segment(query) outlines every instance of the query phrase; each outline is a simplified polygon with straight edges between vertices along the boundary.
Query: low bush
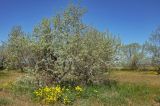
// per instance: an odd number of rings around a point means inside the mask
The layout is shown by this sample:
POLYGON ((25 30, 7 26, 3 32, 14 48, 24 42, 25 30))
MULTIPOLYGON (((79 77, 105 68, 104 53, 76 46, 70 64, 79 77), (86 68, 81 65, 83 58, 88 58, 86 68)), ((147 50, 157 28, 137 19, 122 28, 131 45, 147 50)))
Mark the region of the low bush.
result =
POLYGON ((31 76, 26 75, 24 76, 23 76, 16 80, 16 82, 12 83, 11 87, 10 87, 13 93, 16 94, 21 94, 32 95, 32 93, 34 90, 35 89, 36 89, 35 79, 31 76))

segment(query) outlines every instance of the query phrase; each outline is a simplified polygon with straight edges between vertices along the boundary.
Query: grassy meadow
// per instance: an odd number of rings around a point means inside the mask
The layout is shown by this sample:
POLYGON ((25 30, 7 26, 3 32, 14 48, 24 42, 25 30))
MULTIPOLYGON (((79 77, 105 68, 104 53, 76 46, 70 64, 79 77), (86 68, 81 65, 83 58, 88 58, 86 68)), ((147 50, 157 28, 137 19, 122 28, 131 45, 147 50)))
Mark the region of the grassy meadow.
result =
MULTIPOLYGON (((85 89, 84 93, 82 94, 80 98, 75 101, 70 105, 77 106, 160 106, 160 85, 159 80, 160 82, 160 76, 158 75, 154 72, 142 72, 122 71, 112 71, 110 77, 110 82, 107 82, 107 84, 85 86, 83 89, 85 89)), ((0 106, 47 106, 47 104, 40 103, 33 100, 31 96, 32 92, 28 92, 27 86, 20 85, 26 90, 15 89, 14 91, 12 88, 12 84, 17 78, 22 77, 26 74, 24 73, 19 73, 14 71, 6 72, 1 71, 0 74, 0 106)), ((65 104, 60 103, 56 103, 55 106, 62 106, 65 104)))

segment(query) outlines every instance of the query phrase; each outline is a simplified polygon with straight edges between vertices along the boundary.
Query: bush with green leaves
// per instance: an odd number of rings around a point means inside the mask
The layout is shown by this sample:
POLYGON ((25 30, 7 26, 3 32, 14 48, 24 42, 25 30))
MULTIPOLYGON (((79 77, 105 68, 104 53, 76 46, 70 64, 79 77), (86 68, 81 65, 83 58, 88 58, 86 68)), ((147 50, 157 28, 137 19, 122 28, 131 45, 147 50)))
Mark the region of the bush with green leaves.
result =
POLYGON ((24 94, 30 96, 32 95, 32 93, 37 87, 35 83, 35 78, 33 76, 29 75, 24 75, 26 76, 23 76, 19 78, 14 82, 11 84, 10 88, 14 94, 18 94, 23 95, 24 94))

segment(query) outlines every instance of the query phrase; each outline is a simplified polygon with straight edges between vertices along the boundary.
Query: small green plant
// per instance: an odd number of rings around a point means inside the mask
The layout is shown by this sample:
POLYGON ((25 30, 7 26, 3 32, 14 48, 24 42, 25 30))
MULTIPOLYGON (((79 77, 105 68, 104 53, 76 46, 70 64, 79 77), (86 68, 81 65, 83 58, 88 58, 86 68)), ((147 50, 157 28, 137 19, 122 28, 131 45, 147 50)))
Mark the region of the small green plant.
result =
POLYGON ((0 106, 3 106, 11 104, 13 102, 9 99, 5 98, 0 98, 0 106))
POLYGON ((155 99, 156 102, 160 103, 160 95, 158 96, 156 96, 155 99))

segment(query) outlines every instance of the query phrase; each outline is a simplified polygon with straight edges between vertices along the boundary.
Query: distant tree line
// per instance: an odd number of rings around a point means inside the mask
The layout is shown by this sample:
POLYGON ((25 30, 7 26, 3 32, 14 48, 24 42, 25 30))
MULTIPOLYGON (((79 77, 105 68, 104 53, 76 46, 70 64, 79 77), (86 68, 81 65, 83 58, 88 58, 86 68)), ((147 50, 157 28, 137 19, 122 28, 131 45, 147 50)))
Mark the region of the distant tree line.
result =
POLYGON ((125 45, 121 45, 120 50, 122 51, 119 54, 121 58, 120 57, 121 65, 124 68, 128 68, 134 70, 138 70, 136 69, 143 70, 147 70, 148 67, 149 71, 151 69, 157 71, 159 75, 160 73, 160 27, 159 27, 154 31, 152 32, 149 38, 145 43, 141 45, 137 43, 133 43, 125 45))

